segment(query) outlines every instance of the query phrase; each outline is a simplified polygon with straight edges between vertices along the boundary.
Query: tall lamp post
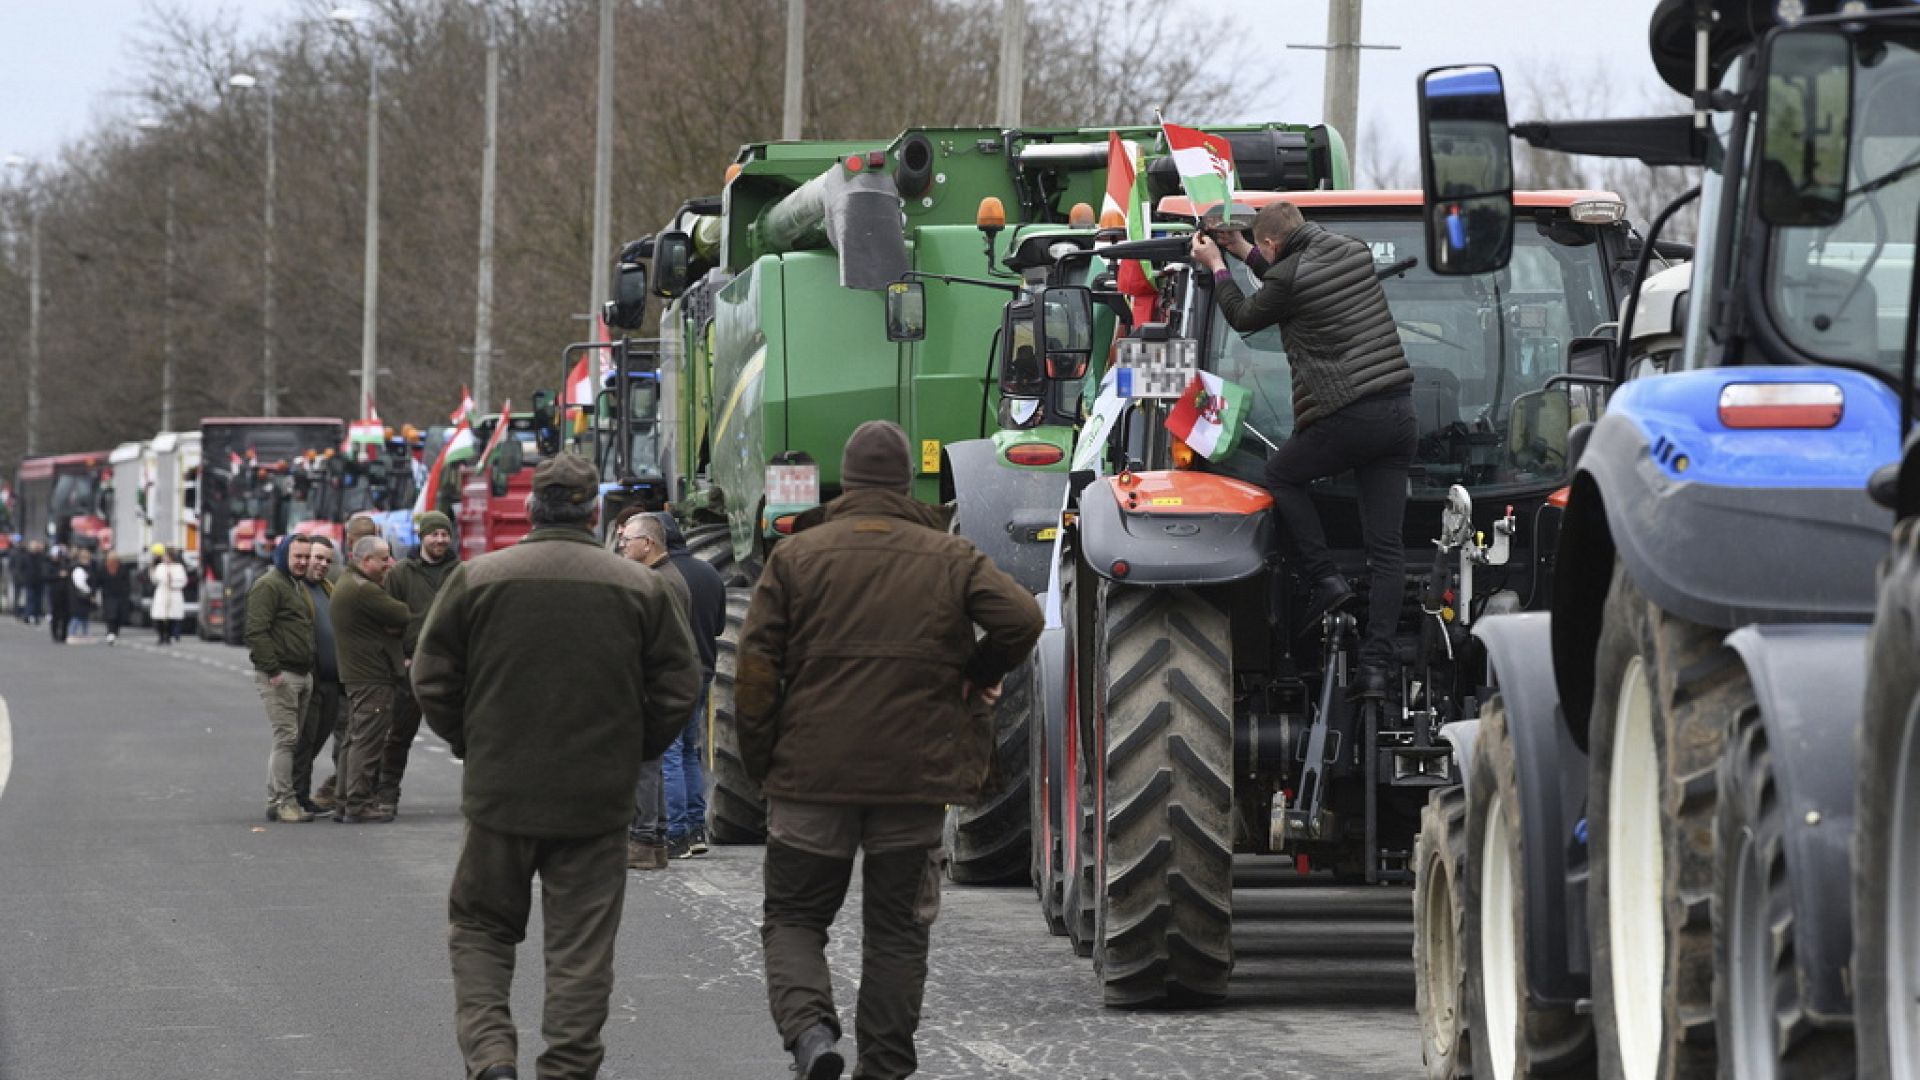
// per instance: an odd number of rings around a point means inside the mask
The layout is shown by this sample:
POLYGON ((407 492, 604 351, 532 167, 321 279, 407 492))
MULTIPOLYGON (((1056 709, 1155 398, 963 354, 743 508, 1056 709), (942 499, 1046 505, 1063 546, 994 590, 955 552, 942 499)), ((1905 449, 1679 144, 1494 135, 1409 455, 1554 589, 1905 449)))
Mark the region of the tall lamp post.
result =
POLYGON ((26 384, 26 414, 25 455, 35 455, 39 448, 39 374, 41 363, 40 329, 41 293, 40 220, 36 186, 37 172, 31 160, 12 154, 5 161, 6 167, 24 173, 29 221, 29 286, 28 357, 26 384))
POLYGON ((273 350, 276 170, 275 133, 275 87, 244 71, 230 77, 227 84, 239 90, 248 91, 258 88, 264 91, 266 120, 265 137, 265 166, 262 252, 263 265, 262 350, 262 415, 269 418, 278 416, 279 394, 276 363, 273 350))
MULTIPOLYGON (((176 390, 174 340, 173 336, 174 304, 176 212, 176 189, 173 162, 170 154, 166 154, 165 212, 164 217, 164 252, 161 389, 160 402, 160 432, 174 431, 173 425, 176 390)), ((142 117, 135 122, 137 127, 149 133, 161 131, 168 125, 158 117, 142 117)))
POLYGON ((481 185, 481 196, 472 395, 483 410, 491 406, 492 331, 494 280, 494 251, 499 61, 498 30, 489 11, 485 63, 485 121, 481 185))
MULTIPOLYGON (((379 246, 379 61, 377 40, 369 33, 370 49, 369 63, 370 75, 367 108, 367 164, 363 320, 359 415, 365 416, 376 401, 379 246)), ((367 16, 358 9, 335 8, 328 16, 336 23, 357 31, 367 16)))

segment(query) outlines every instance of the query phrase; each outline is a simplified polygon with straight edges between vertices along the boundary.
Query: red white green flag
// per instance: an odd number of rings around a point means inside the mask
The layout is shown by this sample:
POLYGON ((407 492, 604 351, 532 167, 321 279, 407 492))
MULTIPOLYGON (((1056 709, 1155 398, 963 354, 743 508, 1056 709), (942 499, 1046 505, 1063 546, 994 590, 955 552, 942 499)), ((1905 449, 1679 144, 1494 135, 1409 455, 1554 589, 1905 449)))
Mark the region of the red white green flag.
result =
MULTIPOLYGON (((1128 240, 1145 239, 1147 234, 1142 186, 1137 159, 1137 148, 1120 138, 1118 132, 1110 131, 1107 187, 1101 218, 1103 227, 1116 219, 1123 220, 1128 240)), ((1136 325, 1151 320, 1153 300, 1156 292, 1145 264, 1138 260, 1121 260, 1117 270, 1118 290, 1130 298, 1136 325)))
POLYGON ((1245 388, 1223 379, 1213 372, 1196 372, 1185 391, 1169 411, 1164 426, 1197 453, 1212 461, 1228 455, 1236 444, 1246 414, 1249 395, 1245 388))
POLYGON ((1162 128, 1182 183, 1198 217, 1216 205, 1225 208, 1238 184, 1231 148, 1228 139, 1162 121, 1162 128))

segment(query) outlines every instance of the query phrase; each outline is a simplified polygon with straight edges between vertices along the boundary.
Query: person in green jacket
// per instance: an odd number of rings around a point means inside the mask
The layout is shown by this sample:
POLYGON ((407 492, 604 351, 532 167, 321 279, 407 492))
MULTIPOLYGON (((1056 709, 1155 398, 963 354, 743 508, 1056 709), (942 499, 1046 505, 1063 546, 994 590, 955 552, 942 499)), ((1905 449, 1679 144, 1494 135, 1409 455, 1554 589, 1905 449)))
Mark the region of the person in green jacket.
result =
MULTIPOLYGON (((420 544, 413 556, 393 566, 384 584, 387 593, 406 604, 412 615, 402 637, 402 651, 410 663, 427 614, 441 587, 459 564, 450 521, 445 514, 431 511, 421 514, 415 522, 420 544)), ((418 732, 422 713, 409 685, 403 684, 396 696, 393 718, 381 758, 375 792, 379 804, 397 809, 400 798, 400 785, 406 769, 411 746, 418 732)))
POLYGON ((374 535, 357 540, 352 550, 352 566, 336 587, 329 605, 335 632, 339 672, 348 700, 347 736, 343 742, 338 787, 340 806, 334 811, 334 820, 349 824, 392 821, 394 809, 377 802, 375 788, 396 698, 406 674, 401 638, 412 616, 406 604, 386 593, 383 584, 394 562, 388 541, 374 535))
POLYGON ((626 892, 627 833, 641 761, 659 758, 679 733, 699 692, 702 670, 688 629, 662 574, 608 552, 596 542, 598 471, 585 458, 565 452, 538 465, 527 507, 534 530, 517 545, 464 562, 448 579, 427 618, 412 664, 413 685, 429 726, 464 762, 462 809, 468 823, 450 891, 449 949, 454 977, 458 1040, 470 1079, 499 1080, 517 1076, 517 1030, 509 1008, 517 943, 525 938, 532 878, 541 880, 547 977, 540 1076, 594 1077, 606 1053, 601 1037, 613 984, 613 950, 626 892))
POLYGON ((310 697, 314 647, 314 605, 302 583, 307 568, 309 537, 293 533, 275 551, 273 568, 248 590, 246 636, 257 688, 267 712, 272 734, 266 815, 268 822, 295 823, 311 821, 313 817, 298 804, 293 782, 293 767, 303 717, 310 697))

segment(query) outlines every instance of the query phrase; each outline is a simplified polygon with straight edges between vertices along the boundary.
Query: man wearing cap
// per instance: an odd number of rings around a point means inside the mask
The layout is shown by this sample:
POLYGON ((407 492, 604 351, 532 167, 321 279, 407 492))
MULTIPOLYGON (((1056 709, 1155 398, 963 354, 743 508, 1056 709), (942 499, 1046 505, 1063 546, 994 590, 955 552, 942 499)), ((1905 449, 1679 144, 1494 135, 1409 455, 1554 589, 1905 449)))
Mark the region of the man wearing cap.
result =
POLYGON ((824 951, 828 933, 848 890, 856 853, 863 851, 863 968, 857 1005, 858 1061, 856 1077, 897 1080, 916 1069, 914 1042, 926 974, 930 929, 938 910, 944 804, 973 802, 986 782, 994 741, 990 711, 1005 674, 1027 657, 1042 628, 1041 615, 1031 596, 965 539, 948 533, 934 510, 910 498, 912 464, 905 432, 890 422, 872 421, 857 428, 843 452, 840 496, 811 517, 808 528, 773 549, 756 589, 740 640, 736 709, 745 766, 769 797, 762 939, 772 1015, 801 1080, 838 1078, 845 1062, 836 1045, 841 1031, 824 951))
POLYGON ((509 1008, 517 943, 525 938, 532 878, 541 878, 547 992, 542 1030, 548 1046, 537 1062, 539 1076, 594 1077, 606 1053, 601 1037, 613 984, 613 951, 626 889, 627 833, 641 761, 659 758, 679 732, 699 690, 700 670, 689 632, 662 575, 604 550, 596 541, 598 472, 584 457, 563 453, 538 464, 527 506, 533 529, 520 543, 456 567, 428 614, 414 657, 412 681, 429 727, 464 761, 462 811, 468 822, 450 893, 449 947, 455 987, 456 1028, 469 1079, 517 1078, 517 1030, 509 1008))
MULTIPOLYGON (((390 569, 384 586, 389 594, 407 605, 412 614, 401 640, 405 661, 410 665, 426 615, 439 591, 458 564, 449 517, 436 511, 427 511, 415 519, 419 543, 414 555, 390 569)), ((420 707, 404 681, 397 694, 393 720, 384 748, 376 788, 376 802, 396 813, 400 797, 400 786, 421 718, 420 707)))

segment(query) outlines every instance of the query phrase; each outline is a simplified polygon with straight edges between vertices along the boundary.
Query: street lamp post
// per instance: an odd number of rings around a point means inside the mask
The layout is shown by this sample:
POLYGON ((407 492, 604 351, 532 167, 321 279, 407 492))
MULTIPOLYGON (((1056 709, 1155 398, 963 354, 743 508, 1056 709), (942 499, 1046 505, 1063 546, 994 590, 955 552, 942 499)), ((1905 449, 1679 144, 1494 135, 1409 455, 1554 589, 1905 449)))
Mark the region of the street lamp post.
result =
MULTIPOLYGON (((372 44, 369 59, 370 76, 367 109, 367 173, 362 350, 360 374, 360 415, 367 415, 376 402, 379 247, 379 61, 377 40, 368 35, 372 44)), ((365 16, 359 11, 348 8, 336 8, 328 16, 337 23, 355 28, 365 16)))
MULTIPOLYGON (((176 187, 172 159, 168 154, 166 165, 164 232, 162 351, 160 432, 173 432, 175 394, 175 355, 173 334, 176 212, 176 187)), ((154 132, 164 129, 165 121, 147 116, 135 124, 144 131, 154 132)))
POLYGON ((39 374, 41 363, 40 330, 41 290, 40 218, 35 180, 37 172, 29 160, 16 155, 6 158, 7 167, 24 172, 26 179, 26 195, 29 218, 29 291, 28 360, 26 382, 26 413, 25 452, 30 457, 39 450, 39 374))
POLYGON ((277 156, 275 150, 275 89, 270 83, 263 86, 258 78, 248 73, 238 73, 229 78, 229 85, 241 90, 250 90, 258 87, 264 90, 266 114, 265 157, 265 184, 263 218, 262 395, 262 415, 270 418, 278 416, 278 398, 277 369, 273 350, 276 172, 277 156))
POLYGON ((492 359, 492 330, 494 279, 494 247, 499 59, 498 34, 490 16, 487 37, 485 67, 485 127, 483 139, 479 249, 472 395, 482 409, 489 408, 492 359))

